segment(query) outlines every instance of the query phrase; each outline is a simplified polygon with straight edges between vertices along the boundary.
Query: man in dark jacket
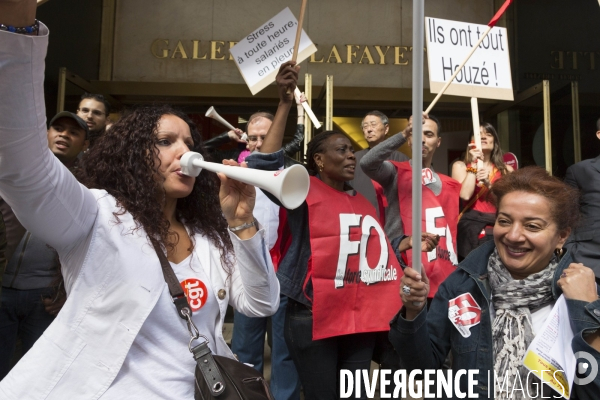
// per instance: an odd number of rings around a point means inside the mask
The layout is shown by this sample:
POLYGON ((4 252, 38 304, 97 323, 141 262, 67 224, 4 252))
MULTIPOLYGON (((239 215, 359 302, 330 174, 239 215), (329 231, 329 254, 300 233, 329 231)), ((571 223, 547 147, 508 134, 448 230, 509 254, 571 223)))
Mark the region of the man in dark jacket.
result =
MULTIPOLYGON (((600 282, 600 155, 598 157, 582 161, 571 166, 567 170, 565 180, 566 183, 580 190, 581 195, 580 200, 581 224, 573 233, 566 244, 565 247, 571 251, 575 262, 583 263, 594 271, 597 282, 600 282)), ((597 130, 595 134, 600 140, 600 118, 596 124, 597 130)))

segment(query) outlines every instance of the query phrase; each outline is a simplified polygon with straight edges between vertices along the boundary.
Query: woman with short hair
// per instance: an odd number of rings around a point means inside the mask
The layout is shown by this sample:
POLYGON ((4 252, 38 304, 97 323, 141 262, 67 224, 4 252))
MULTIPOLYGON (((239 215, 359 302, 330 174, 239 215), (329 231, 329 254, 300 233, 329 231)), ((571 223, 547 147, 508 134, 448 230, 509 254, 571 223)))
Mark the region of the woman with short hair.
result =
MULTIPOLYGON (((512 389, 516 380, 520 379, 524 389, 532 393, 539 381, 531 378, 521 362, 535 335, 539 333, 555 302, 561 294, 565 296, 569 314, 570 326, 575 336, 571 344, 573 352, 583 351, 589 353, 596 361, 600 362, 600 303, 592 270, 580 264, 573 264, 570 252, 563 253, 563 246, 578 218, 578 195, 576 191, 538 167, 527 167, 499 179, 491 190, 497 199, 498 209, 493 232, 494 239, 473 251, 441 285, 429 309, 423 307, 429 288, 427 277, 410 268, 406 269, 401 283, 404 289, 401 294, 404 306, 392 322, 390 338, 407 369, 439 369, 451 351, 453 370, 478 369, 476 392, 480 397, 506 398, 506 393, 498 390, 507 381, 497 382, 494 377, 508 377, 508 388, 512 389), (460 318, 466 306, 470 319, 460 318)), ((575 385, 571 392, 582 398, 596 398, 600 385, 600 376, 586 386, 575 385)), ((454 390, 467 391, 466 376, 454 390)), ((521 393, 517 391, 512 398, 518 398, 521 393)))

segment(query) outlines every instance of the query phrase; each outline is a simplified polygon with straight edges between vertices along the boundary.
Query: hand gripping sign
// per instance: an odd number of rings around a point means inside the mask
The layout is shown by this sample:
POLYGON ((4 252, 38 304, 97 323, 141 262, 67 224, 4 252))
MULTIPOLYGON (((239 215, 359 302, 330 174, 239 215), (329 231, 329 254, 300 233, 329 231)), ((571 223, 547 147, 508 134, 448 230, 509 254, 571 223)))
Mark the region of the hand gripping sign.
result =
MULTIPOLYGON (((285 9, 236 44, 230 51, 239 70, 253 95, 259 92, 274 81, 280 65, 292 59, 297 26, 298 22, 289 8, 285 9)), ((303 30, 298 50, 297 63, 302 62, 318 50, 303 30)))
POLYGON ((463 337, 467 338, 471 336, 470 328, 480 323, 481 317, 481 309, 471 294, 467 292, 453 299, 449 300, 448 317, 452 323, 463 337))

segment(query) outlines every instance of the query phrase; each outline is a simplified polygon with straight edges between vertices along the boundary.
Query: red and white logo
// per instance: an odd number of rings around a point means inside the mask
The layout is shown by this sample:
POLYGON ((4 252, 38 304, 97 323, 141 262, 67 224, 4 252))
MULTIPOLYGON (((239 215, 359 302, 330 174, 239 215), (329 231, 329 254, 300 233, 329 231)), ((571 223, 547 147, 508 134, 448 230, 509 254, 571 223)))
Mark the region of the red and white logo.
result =
POLYGON ((194 312, 202 308, 205 304, 207 300, 208 292, 205 284, 201 281, 197 279, 187 279, 181 282, 181 285, 191 307, 194 312))
POLYGON ((433 175, 433 171, 429 168, 423 168, 422 171, 422 185, 426 185, 437 182, 437 181, 433 175))
POLYGON ((481 315, 481 308, 470 293, 465 293, 449 301, 448 317, 453 324, 464 338, 471 336, 470 328, 480 323, 481 315))

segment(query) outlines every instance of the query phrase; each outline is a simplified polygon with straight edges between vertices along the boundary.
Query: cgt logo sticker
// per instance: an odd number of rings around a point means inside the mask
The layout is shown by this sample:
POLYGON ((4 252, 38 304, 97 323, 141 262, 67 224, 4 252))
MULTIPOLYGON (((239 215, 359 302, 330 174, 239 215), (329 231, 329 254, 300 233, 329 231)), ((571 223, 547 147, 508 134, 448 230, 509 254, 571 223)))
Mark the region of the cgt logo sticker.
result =
POLYGON ((193 312, 194 312, 202 308, 205 304, 207 299, 208 293, 207 289, 204 283, 197 279, 187 279, 183 281, 182 280, 181 285, 191 307, 193 312))
POLYGON ((465 293, 449 301, 448 316, 450 320, 462 336, 466 338, 471 335, 470 328, 480 323, 481 315, 481 308, 470 293, 465 293))

